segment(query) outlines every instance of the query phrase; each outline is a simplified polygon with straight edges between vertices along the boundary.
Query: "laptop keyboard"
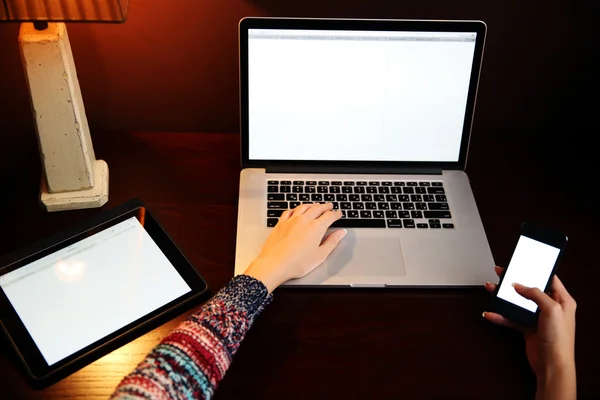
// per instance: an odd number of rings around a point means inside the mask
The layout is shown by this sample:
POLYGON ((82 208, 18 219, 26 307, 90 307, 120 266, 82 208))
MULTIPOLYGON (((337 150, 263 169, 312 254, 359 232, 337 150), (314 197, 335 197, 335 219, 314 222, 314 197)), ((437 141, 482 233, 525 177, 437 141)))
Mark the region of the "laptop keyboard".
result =
POLYGON ((269 180, 267 190, 267 226, 272 227, 276 225, 281 214, 288 209, 293 209, 301 204, 324 203, 333 203, 334 209, 342 209, 342 218, 334 223, 332 227, 357 228, 406 228, 429 229, 453 229, 454 225, 442 181, 299 181, 269 180))

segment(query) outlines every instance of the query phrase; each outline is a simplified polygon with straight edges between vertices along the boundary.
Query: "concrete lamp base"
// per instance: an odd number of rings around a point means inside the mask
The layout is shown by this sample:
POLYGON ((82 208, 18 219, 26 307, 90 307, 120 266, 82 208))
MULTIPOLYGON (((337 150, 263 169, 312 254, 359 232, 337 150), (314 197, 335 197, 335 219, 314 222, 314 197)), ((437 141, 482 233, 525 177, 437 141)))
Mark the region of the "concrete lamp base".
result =
POLYGON ((43 170, 43 176, 41 190, 41 203, 47 211, 57 211, 100 207, 108 201, 108 166, 104 161, 96 160, 90 134, 82 97, 65 23, 49 23, 40 27, 30 23, 22 23, 19 38, 22 60, 29 90, 32 110, 34 118, 43 170))
POLYGON ((92 208, 102 207, 108 200, 108 191, 109 179, 108 166, 104 160, 96 160, 93 166, 95 185, 89 189, 56 193, 49 193, 47 189, 46 180, 42 178, 41 189, 41 202, 46 211, 50 212, 57 211, 92 208))

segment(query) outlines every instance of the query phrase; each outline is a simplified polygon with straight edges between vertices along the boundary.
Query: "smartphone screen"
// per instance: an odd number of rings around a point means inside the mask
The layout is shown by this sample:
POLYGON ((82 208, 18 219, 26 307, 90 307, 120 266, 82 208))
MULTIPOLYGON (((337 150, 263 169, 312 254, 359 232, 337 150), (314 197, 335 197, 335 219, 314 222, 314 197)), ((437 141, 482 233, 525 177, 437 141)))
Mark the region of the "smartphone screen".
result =
POLYGON ((503 279, 501 285, 498 290, 497 297, 534 313, 537 311, 537 306, 533 301, 526 299, 517 293, 511 285, 516 282, 529 287, 536 287, 544 291, 549 280, 560 252, 559 248, 538 241, 526 236, 520 236, 515 251, 507 268, 503 279))

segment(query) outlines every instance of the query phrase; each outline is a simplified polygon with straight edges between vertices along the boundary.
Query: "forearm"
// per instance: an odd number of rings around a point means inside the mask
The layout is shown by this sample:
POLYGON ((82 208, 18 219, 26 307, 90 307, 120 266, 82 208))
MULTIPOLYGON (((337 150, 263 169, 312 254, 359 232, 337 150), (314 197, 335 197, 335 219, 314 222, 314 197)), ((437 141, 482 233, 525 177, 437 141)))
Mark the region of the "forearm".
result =
POLYGON ((537 378, 537 383, 536 400, 576 400, 576 375, 575 364, 574 363, 565 363, 558 366, 553 366, 546 369, 542 375, 537 378))
POLYGON ((210 399, 229 366, 234 355, 254 320, 271 300, 264 285, 259 281, 247 276, 238 276, 233 280, 198 311, 180 325, 170 334, 139 364, 135 370, 120 383, 113 395, 114 398, 180 398, 192 396, 193 398, 210 399))

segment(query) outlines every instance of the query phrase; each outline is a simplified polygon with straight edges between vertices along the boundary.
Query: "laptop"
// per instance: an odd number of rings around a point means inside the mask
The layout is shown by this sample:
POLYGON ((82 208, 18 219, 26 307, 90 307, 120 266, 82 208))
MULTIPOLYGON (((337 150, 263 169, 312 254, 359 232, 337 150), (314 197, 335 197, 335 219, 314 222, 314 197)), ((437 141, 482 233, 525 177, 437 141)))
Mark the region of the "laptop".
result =
POLYGON ((235 274, 241 274, 256 257, 282 212, 305 203, 330 202, 344 213, 331 229, 346 228, 349 232, 323 264, 306 276, 286 283, 293 286, 391 287, 400 286, 477 286, 495 279, 493 258, 465 169, 487 25, 480 21, 441 21, 245 18, 239 24, 241 136, 242 169, 240 179, 235 274))

